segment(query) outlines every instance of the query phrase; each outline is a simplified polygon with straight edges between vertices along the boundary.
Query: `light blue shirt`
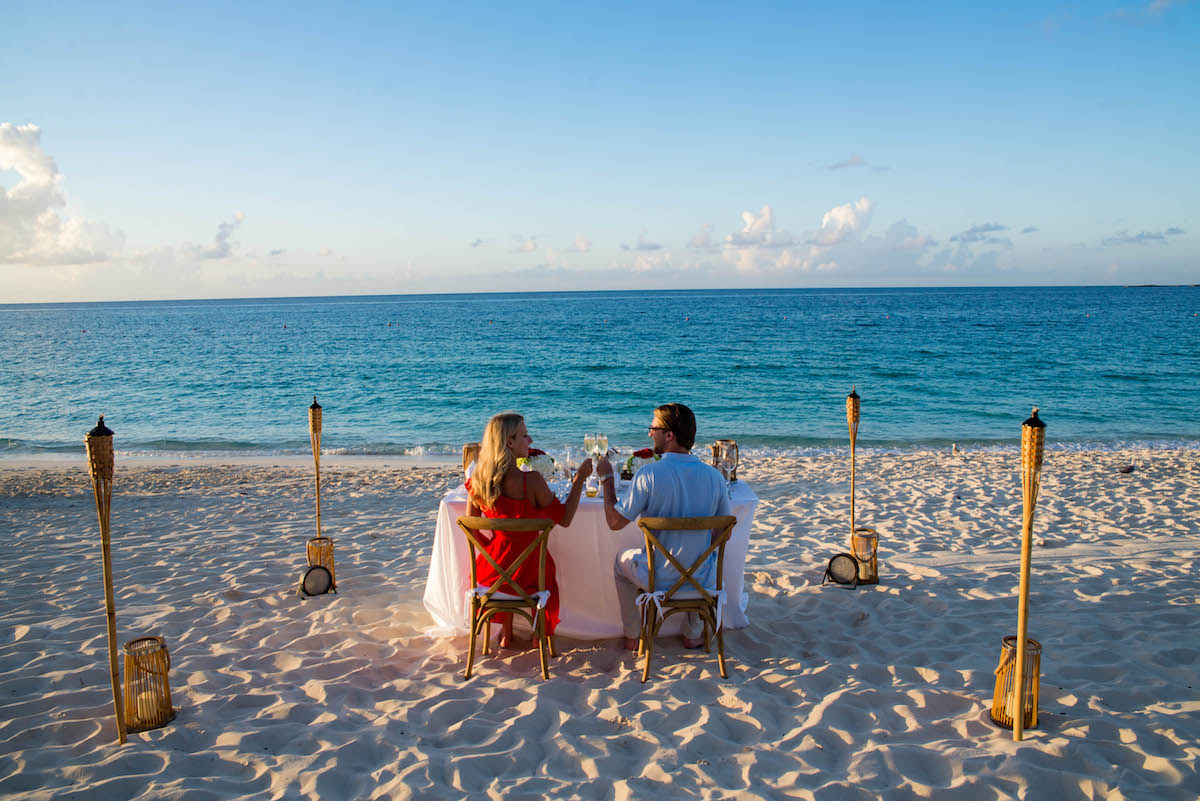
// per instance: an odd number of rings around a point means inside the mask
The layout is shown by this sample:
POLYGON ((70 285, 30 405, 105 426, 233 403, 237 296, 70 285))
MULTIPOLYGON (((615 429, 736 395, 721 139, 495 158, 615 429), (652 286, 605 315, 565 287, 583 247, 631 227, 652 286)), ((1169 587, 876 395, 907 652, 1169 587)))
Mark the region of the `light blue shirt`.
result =
MULTIPOLYGON (((639 517, 702 517, 732 514, 726 479, 717 471, 693 454, 663 453, 660 460, 639 469, 633 478, 629 495, 614 508, 626 520, 634 521, 639 517)), ((685 568, 690 566, 710 544, 712 538, 700 537, 684 532, 656 532, 656 537, 679 561, 685 568)), ((656 590, 668 590, 681 575, 661 556, 655 567, 656 590)), ((694 575, 705 588, 715 588, 716 551, 694 575)), ((644 553, 635 560, 643 588, 649 582, 644 553)), ((695 590, 689 583, 681 590, 695 590)))

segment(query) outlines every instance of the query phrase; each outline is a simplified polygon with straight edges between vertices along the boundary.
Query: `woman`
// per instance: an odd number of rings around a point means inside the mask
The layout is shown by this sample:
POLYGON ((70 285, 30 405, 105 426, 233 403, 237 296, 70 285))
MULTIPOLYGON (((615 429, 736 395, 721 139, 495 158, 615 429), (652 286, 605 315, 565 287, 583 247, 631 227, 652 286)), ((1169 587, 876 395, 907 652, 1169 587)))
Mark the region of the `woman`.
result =
MULTIPOLYGON (((467 483, 469 496, 468 515, 496 518, 547 518, 564 527, 569 526, 577 509, 585 480, 592 472, 591 460, 585 460, 575 475, 566 503, 559 502, 540 473, 520 471, 516 459, 528 456, 532 441, 522 415, 509 412, 493 416, 485 428, 474 472, 467 483)), ((485 548, 498 564, 510 567, 539 532, 495 532, 485 548)), ((552 635, 558 622, 559 598, 553 559, 547 553, 545 577, 550 596, 546 606, 547 634, 552 635)), ((524 561, 513 577, 526 591, 537 590, 538 562, 532 555, 524 561)), ((481 555, 476 559, 477 578, 479 585, 490 586, 500 577, 485 557, 481 555)), ((496 615, 494 619, 502 624, 501 647, 512 647, 512 614, 496 615)), ((501 587, 500 591, 507 592, 512 588, 501 587)))

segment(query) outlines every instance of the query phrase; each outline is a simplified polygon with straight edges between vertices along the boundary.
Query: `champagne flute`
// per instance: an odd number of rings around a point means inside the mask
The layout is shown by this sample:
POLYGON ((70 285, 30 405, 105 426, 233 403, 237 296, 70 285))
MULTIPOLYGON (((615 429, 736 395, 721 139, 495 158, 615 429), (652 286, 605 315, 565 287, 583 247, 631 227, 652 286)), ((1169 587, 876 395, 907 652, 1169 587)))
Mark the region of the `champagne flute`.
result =
POLYGON ((590 455, 594 453, 596 446, 596 434, 585 434, 584 439, 584 443, 585 453, 590 455))
POLYGON ((597 434, 596 437, 597 448, 600 458, 606 458, 608 451, 608 438, 606 434, 597 434))

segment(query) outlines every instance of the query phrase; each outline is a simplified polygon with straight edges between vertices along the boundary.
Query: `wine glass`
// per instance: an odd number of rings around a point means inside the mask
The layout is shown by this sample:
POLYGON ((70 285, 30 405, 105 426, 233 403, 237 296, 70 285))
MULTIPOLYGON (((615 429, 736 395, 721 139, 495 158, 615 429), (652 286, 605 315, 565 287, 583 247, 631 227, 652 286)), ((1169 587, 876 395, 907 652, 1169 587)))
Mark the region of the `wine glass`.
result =
POLYGON ((585 434, 584 441, 585 454, 593 454, 596 447, 596 434, 585 434))
POLYGON ((608 451, 608 438, 606 434, 596 434, 596 442, 598 454, 601 458, 606 458, 608 451))

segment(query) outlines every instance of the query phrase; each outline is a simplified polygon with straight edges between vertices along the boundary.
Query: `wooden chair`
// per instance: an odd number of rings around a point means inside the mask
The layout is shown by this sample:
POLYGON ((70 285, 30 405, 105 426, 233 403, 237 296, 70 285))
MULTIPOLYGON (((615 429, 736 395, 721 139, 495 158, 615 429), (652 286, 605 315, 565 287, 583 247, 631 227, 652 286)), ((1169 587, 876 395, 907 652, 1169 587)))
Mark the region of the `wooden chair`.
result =
POLYGON ((543 598, 547 598, 545 567, 549 534, 556 523, 548 519, 513 519, 460 516, 456 522, 466 535, 470 552, 470 571, 471 581, 469 619, 470 637, 465 678, 471 678, 477 635, 484 631, 483 653, 487 655, 491 618, 498 613, 519 614, 528 620, 538 642, 543 679, 549 679, 547 656, 556 656, 552 638, 546 633, 547 624, 543 598), (541 532, 514 561, 507 566, 498 564, 479 539, 481 530, 497 532, 541 532), (517 583, 513 577, 524 562, 535 555, 538 561, 538 586, 536 591, 531 591, 517 583), (479 551, 500 576, 490 587, 480 587, 477 582, 476 552, 479 551))
POLYGON ((650 591, 642 595, 651 596, 641 600, 643 617, 638 654, 646 654, 642 683, 647 682, 650 672, 654 639, 666 618, 675 613, 697 612, 704 624, 705 650, 711 652, 712 634, 716 636, 719 667, 722 678, 727 678, 722 629, 718 624, 720 600, 722 593, 725 546, 736 523, 736 518, 732 516, 684 518, 641 518, 638 523, 644 534, 650 591), (672 553, 663 546, 653 532, 685 531, 697 537, 711 534, 710 546, 686 569, 672 553), (680 578, 666 591, 654 592, 656 554, 661 554, 680 574, 680 578), (704 588, 694 576, 715 549, 717 553, 715 588, 704 588))
POLYGON ((472 462, 477 460, 481 445, 477 443, 467 443, 462 446, 462 469, 465 471, 472 462))

